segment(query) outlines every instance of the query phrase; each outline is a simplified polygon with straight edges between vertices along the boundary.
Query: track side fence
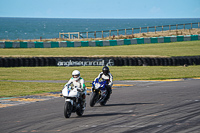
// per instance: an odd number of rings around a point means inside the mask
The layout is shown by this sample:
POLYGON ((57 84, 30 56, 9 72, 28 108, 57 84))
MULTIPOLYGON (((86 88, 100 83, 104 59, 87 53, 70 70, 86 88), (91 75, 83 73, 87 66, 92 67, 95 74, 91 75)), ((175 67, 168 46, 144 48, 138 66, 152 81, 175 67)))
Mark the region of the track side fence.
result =
POLYGON ((169 33, 171 30, 189 29, 198 28, 199 30, 200 26, 200 22, 195 22, 197 23, 191 23, 179 24, 171 25, 153 26, 144 27, 134 28, 123 29, 109 30, 96 31, 80 32, 73 32, 63 33, 59 33, 59 38, 76 39, 87 38, 104 38, 113 36, 128 35, 133 35, 137 33, 144 33, 155 32, 155 33, 159 31, 167 31, 168 29, 169 33))

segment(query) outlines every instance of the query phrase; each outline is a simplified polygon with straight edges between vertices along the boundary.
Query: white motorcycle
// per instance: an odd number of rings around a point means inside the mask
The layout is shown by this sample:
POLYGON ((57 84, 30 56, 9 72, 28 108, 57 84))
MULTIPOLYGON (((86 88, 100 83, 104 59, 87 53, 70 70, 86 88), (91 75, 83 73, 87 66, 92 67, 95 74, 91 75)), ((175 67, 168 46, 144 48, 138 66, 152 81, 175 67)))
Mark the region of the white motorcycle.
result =
POLYGON ((71 115, 71 113, 75 113, 75 111, 78 116, 82 116, 84 112, 85 106, 84 104, 83 106, 83 99, 81 93, 82 92, 80 88, 77 88, 76 86, 72 88, 71 87, 67 88, 68 87, 64 87, 62 91, 62 96, 65 98, 64 113, 65 118, 69 118, 71 115))

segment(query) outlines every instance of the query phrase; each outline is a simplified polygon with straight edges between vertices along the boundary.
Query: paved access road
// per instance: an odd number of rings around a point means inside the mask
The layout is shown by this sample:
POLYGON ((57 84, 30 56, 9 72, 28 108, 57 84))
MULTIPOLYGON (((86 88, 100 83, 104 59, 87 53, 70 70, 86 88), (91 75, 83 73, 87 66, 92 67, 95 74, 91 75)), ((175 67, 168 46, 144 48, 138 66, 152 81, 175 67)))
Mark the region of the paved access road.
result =
POLYGON ((134 86, 130 86, 116 87, 113 89, 113 93, 110 100, 106 106, 102 107, 99 105, 95 105, 95 107, 89 107, 89 95, 87 98, 87 107, 84 113, 83 117, 77 117, 75 113, 68 119, 64 118, 63 112, 64 100, 63 98, 56 98, 48 100, 36 102, 3 108, 0 108, 0 132, 5 133, 40 132, 55 133, 59 132, 64 133, 88 133, 92 132, 99 133, 120 133, 124 132, 137 133, 179 133, 200 133, 200 80, 196 79, 185 79, 187 80, 165 82, 157 81, 158 82, 150 81, 149 82, 143 81, 117 81, 114 83, 123 84, 134 84, 134 86))

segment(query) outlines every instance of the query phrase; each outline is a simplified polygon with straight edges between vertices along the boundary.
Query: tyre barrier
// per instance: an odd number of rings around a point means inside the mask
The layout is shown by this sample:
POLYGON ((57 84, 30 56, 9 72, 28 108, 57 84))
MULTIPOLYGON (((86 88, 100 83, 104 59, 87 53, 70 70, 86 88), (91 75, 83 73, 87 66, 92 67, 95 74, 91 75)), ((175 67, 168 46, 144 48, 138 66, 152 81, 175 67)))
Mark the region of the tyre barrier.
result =
MULTIPOLYGON (((58 61, 67 61, 65 60, 71 61, 75 61, 73 62, 80 61, 84 61, 88 62, 92 60, 112 60, 113 62, 114 63, 110 65, 119 66, 175 66, 194 65, 200 65, 200 56, 183 56, 179 57, 162 58, 150 57, 105 57, 101 58, 95 57, 40 57, 22 58, 0 57, 0 67, 28 67, 47 66, 58 66, 58 61)), ((102 65, 104 64, 99 64, 102 65)))

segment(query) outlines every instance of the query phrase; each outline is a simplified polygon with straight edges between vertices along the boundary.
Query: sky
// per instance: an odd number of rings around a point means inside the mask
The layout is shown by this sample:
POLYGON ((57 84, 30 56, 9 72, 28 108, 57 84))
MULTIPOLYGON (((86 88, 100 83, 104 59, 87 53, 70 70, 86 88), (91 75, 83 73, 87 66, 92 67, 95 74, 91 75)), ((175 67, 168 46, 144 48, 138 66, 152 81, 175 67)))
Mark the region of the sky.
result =
POLYGON ((19 17, 40 18, 200 18, 200 0, 0 0, 0 17, 19 17))

